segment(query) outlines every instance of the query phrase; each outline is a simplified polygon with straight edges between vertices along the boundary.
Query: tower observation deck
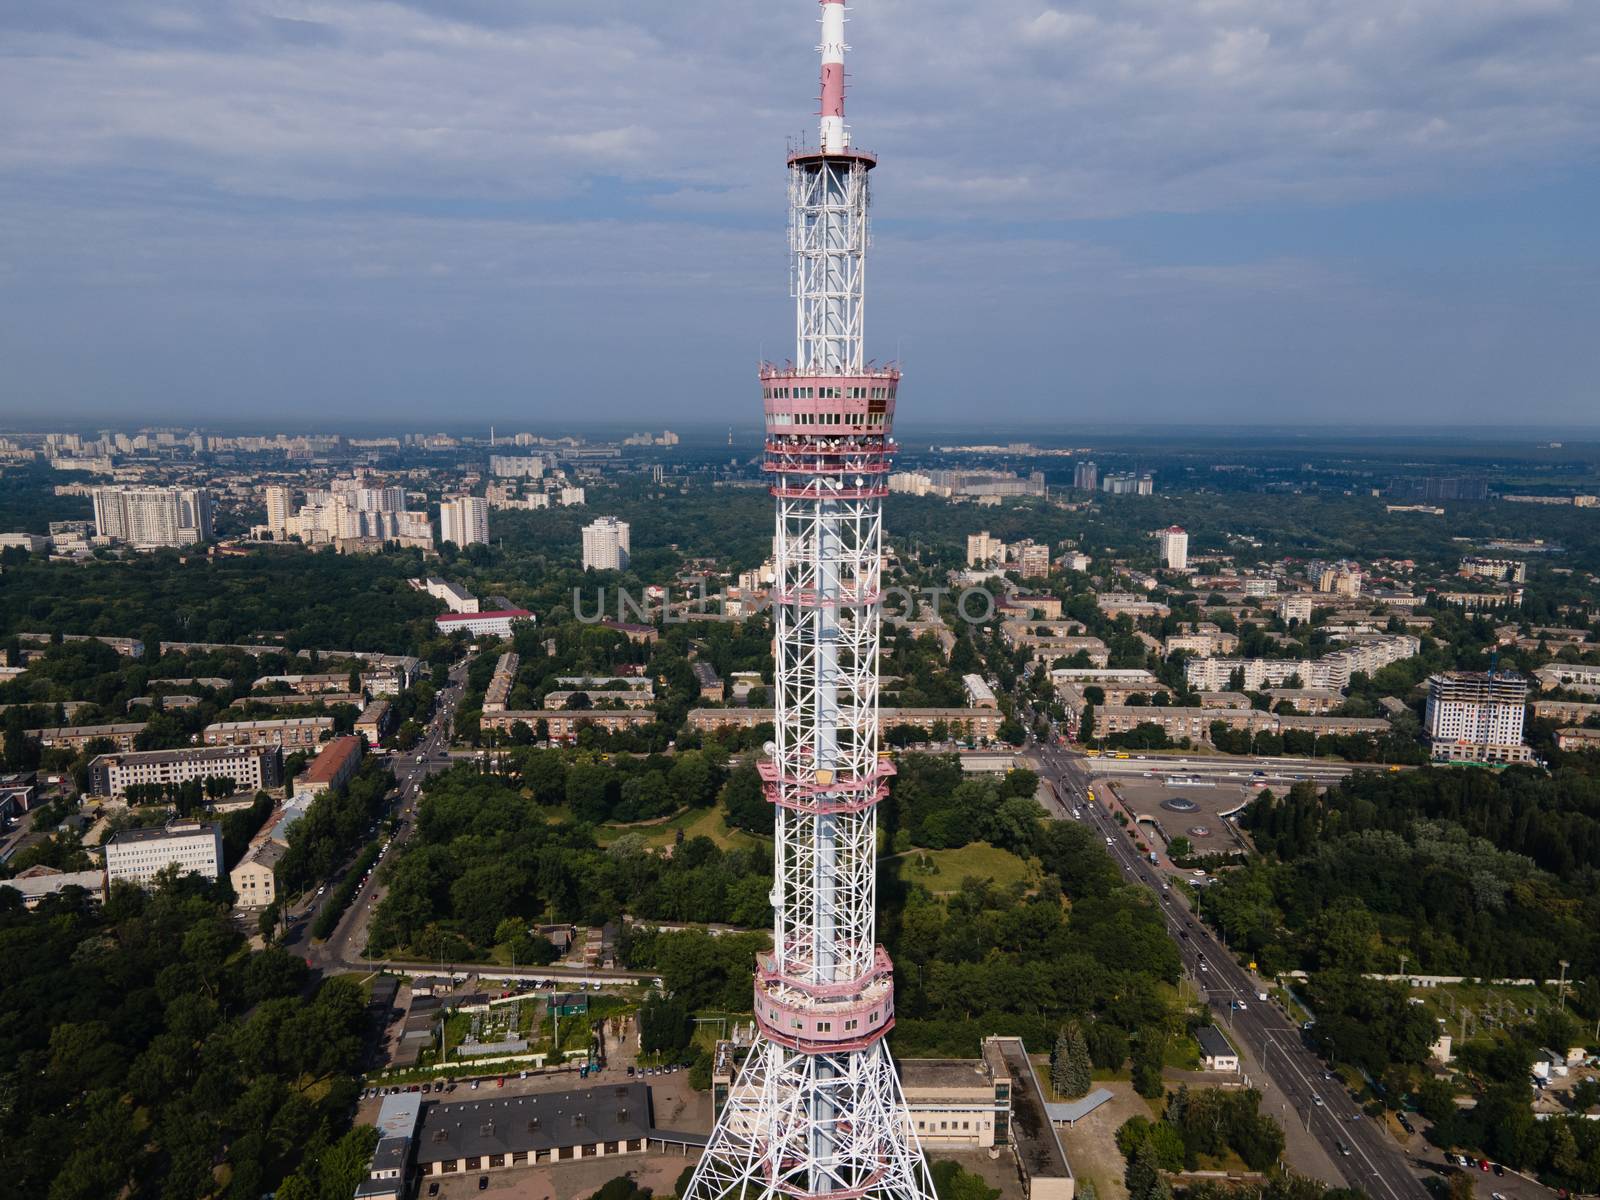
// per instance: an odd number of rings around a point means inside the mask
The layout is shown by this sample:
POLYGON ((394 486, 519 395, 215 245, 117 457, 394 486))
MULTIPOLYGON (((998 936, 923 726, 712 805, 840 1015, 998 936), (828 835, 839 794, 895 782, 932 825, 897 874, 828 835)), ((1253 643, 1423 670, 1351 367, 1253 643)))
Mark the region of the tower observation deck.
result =
POLYGON ((845 5, 842 0, 821 0, 822 101, 818 145, 789 155, 791 286, 797 315, 794 359, 759 368, 765 424, 765 465, 775 502, 775 736, 759 769, 775 813, 773 949, 758 958, 753 991, 758 1037, 689 1186, 687 1200, 783 1195, 828 1200, 873 1196, 931 1200, 933 1189, 884 1040, 894 1021, 892 964, 875 937, 877 810, 894 767, 878 745, 882 524, 900 372, 865 358, 865 274, 869 235, 869 178, 877 159, 853 147, 844 118, 845 5))

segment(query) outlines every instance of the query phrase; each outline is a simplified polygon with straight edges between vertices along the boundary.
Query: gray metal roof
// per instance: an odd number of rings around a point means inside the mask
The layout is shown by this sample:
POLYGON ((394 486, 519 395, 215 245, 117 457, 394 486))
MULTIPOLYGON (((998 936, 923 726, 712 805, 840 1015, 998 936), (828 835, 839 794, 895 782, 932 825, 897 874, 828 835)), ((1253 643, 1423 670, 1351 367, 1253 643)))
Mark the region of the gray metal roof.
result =
POLYGON ((1196 1038, 1204 1055, 1215 1057, 1237 1057, 1237 1052, 1222 1031, 1213 1025, 1202 1025, 1196 1028, 1196 1038))
POLYGON ((648 1138, 651 1130, 650 1090, 638 1082, 558 1092, 430 1104, 425 1109, 416 1141, 416 1161, 421 1164, 471 1157, 561 1148, 594 1143, 648 1138))
POLYGON ((1068 1103, 1047 1103, 1046 1108, 1051 1122, 1073 1124, 1113 1098, 1113 1092, 1104 1088, 1098 1088, 1079 1100, 1068 1103))

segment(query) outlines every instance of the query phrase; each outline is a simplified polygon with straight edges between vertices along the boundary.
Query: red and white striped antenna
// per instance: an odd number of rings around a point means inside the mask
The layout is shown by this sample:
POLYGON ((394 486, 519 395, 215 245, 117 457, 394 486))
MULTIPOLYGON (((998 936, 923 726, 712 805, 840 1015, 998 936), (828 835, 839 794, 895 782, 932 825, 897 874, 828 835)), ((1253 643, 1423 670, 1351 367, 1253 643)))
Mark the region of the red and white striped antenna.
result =
POLYGON ((825 153, 842 153, 849 145, 849 135, 844 123, 845 107, 845 55, 848 48, 845 42, 845 0, 822 0, 822 39, 819 49, 822 61, 821 74, 822 91, 821 100, 820 147, 825 153))

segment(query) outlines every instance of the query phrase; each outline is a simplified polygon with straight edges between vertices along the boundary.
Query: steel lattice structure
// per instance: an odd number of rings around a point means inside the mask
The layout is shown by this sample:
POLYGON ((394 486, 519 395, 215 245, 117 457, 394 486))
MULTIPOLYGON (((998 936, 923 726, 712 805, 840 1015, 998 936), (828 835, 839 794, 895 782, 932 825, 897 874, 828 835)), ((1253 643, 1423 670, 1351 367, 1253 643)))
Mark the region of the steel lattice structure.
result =
POLYGON ((893 449, 892 423, 900 377, 897 369, 873 367, 864 356, 865 274, 872 156, 853 148, 844 120, 844 0, 822 0, 822 115, 819 146, 789 155, 791 287, 796 303, 796 356, 791 364, 761 366, 768 471, 776 501, 774 612, 776 732, 760 771, 775 811, 774 949, 757 962, 754 1003, 758 1035, 689 1186, 687 1200, 784 1196, 837 1200, 865 1197, 932 1200, 933 1187, 884 1040, 894 1021, 892 964, 875 939, 877 807, 894 767, 878 749, 878 675, 881 602, 882 508, 893 449))

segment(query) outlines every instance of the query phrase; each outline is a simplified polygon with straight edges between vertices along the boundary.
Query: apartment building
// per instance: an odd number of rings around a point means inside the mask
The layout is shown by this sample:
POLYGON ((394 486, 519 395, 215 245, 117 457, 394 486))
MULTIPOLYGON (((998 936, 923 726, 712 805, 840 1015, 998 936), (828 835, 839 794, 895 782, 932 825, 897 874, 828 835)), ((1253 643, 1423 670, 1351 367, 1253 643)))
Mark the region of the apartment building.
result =
POLYGON ((352 777, 359 766, 363 751, 361 738, 354 736, 342 736, 330 741, 310 764, 304 773, 295 780, 296 794, 317 795, 340 786, 352 777))
POLYGON ((1499 583, 1522 583, 1526 582, 1527 564, 1523 561, 1476 556, 1468 556, 1461 561, 1459 574, 1467 578, 1480 578, 1499 583))
POLYGON ((484 497, 460 496, 443 499, 440 505, 440 542, 452 542, 460 549, 475 544, 487 544, 489 540, 488 502, 484 497))
POLYGON ((117 486, 93 488, 92 496, 97 534, 138 548, 181 547, 213 540, 212 504, 209 492, 203 488, 117 486))
POLYGON ((509 733, 516 724, 520 723, 537 733, 540 721, 544 722, 549 738, 554 741, 573 741, 585 726, 608 732, 618 732, 651 724, 657 720, 657 714, 647 709, 570 710, 546 708, 538 710, 518 710, 482 715, 480 729, 509 733))
POLYGON ((1188 569, 1188 534, 1181 526, 1173 525, 1156 533, 1159 554, 1163 565, 1166 569, 1182 571, 1188 569))
POLYGON ((506 711, 511 691, 515 684, 517 674, 520 667, 520 656, 513 652, 507 652, 499 657, 492 677, 486 689, 481 711, 487 715, 506 711))
POLYGON ((393 708, 388 700, 379 698, 372 701, 362 712, 355 722, 353 729, 354 733, 365 738, 369 746, 375 746, 391 731, 395 722, 393 708))
MULTIPOLYGON (((879 713, 879 733, 898 726, 930 727, 943 722, 952 738, 995 738, 1005 717, 996 709, 972 708, 880 708, 879 713)), ((689 728, 703 732, 723 728, 752 728, 774 722, 774 710, 770 708, 724 708, 720 709, 694 709, 688 713, 689 728)))
POLYGON ((503 638, 511 638, 515 624, 533 621, 534 616, 531 612, 518 608, 507 609, 467 614, 443 614, 435 618, 436 629, 448 635, 457 632, 464 632, 472 636, 491 636, 503 638))
POLYGON ((145 721, 112 724, 29 729, 24 732, 27 737, 39 742, 42 749, 62 748, 81 750, 92 742, 109 741, 120 750, 132 751, 137 737, 145 728, 145 721))
POLYGON ((582 562, 584 569, 603 570, 625 570, 629 564, 631 545, 629 524, 612 517, 601 517, 582 529, 582 562))
POLYGON ((330 716, 310 716, 280 719, 219 722, 207 726, 201 735, 203 744, 209 746, 275 746, 293 749, 312 748, 334 732, 334 719, 330 716))

